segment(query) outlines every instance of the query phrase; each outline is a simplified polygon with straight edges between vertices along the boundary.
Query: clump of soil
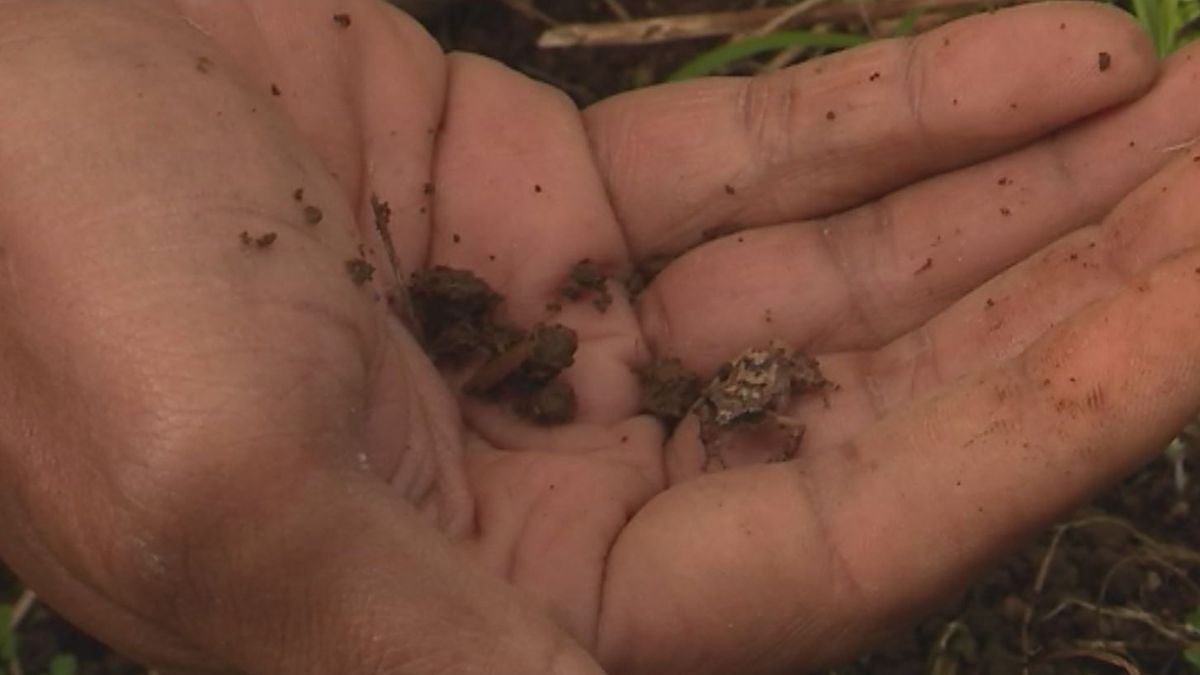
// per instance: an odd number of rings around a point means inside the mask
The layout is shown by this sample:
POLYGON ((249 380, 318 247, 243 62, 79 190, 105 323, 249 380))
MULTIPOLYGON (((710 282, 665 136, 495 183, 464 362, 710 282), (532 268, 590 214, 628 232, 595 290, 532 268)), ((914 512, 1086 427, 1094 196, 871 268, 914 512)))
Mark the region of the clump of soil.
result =
POLYGON ((424 348, 440 366, 457 367, 479 357, 488 359, 463 386, 467 394, 481 397, 512 399, 517 414, 538 424, 549 425, 570 422, 575 416, 576 400, 573 388, 555 378, 573 363, 579 340, 574 330, 559 324, 539 324, 529 334, 495 319, 495 312, 503 299, 485 281, 469 271, 436 267, 413 275, 408 291, 414 314, 420 328, 424 348))
POLYGON ((650 366, 639 372, 641 387, 641 410, 658 418, 672 428, 686 416, 700 396, 702 385, 701 377, 685 367, 678 358, 656 359, 650 366))
POLYGON ((592 295, 592 303, 599 312, 606 312, 613 302, 613 298, 607 287, 608 276, 591 259, 584 259, 575 265, 572 269, 560 292, 563 298, 573 301, 580 301, 592 295))
POLYGON ((345 262, 345 267, 353 283, 357 286, 362 286, 369 282, 373 279, 375 268, 365 260, 361 258, 355 258, 345 262))
POLYGON ((411 279, 408 290, 412 310, 419 327, 426 352, 440 365, 460 365, 482 353, 495 354, 505 348, 494 343, 495 323, 492 315, 502 299, 487 283, 471 272, 439 266, 415 273, 411 279))
POLYGON ((577 413, 577 402, 574 390, 571 386, 563 382, 555 380, 532 392, 528 396, 518 399, 515 408, 516 413, 524 418, 541 425, 548 426, 563 424, 572 421, 577 413))

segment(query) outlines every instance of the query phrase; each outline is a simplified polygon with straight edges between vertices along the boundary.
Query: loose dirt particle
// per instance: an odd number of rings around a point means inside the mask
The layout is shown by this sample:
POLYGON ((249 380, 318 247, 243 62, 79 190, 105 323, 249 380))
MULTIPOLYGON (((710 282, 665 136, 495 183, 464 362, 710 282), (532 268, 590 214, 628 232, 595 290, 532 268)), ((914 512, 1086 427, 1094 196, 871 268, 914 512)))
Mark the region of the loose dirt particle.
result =
POLYGON ((461 236, 456 233, 452 235, 452 240, 454 244, 458 244, 461 243, 461 236))
POLYGON ((304 208, 304 219, 307 224, 314 226, 320 224, 323 219, 323 212, 316 206, 309 205, 304 208))
POLYGON ((590 259, 584 259, 575 265, 572 269, 567 280, 559 291, 563 298, 574 301, 581 301, 589 295, 593 295, 593 304, 601 313, 606 312, 613 302, 613 298, 607 287, 608 276, 590 259))
POLYGON ((879 80, 882 74, 878 72, 874 72, 869 76, 868 80, 873 82, 879 80))
POLYGON ((642 412, 652 415, 664 422, 671 429, 685 417, 700 395, 702 384, 701 378, 695 373, 685 368, 680 360, 672 358, 656 360, 638 373, 641 384, 641 408, 642 412))
POLYGON ((333 14, 332 20, 338 25, 343 28, 349 28, 352 24, 352 17, 346 13, 333 14))
POLYGON ((295 189, 292 196, 294 201, 298 202, 302 202, 304 199, 305 191, 303 187, 300 187, 295 189))
POLYGON ((196 70, 203 74, 209 74, 214 66, 214 62, 209 58, 205 56, 199 56, 196 60, 196 70))
POLYGON ((543 188, 540 184, 536 184, 535 183, 534 188, 535 193, 539 193, 539 194, 543 192, 543 188))
POLYGON ((268 248, 274 244, 278 236, 276 232, 269 232, 257 238, 254 243, 258 248, 263 249, 268 248))
POLYGON ((933 258, 927 258, 923 265, 914 272, 914 275, 918 275, 923 273, 929 270, 933 267, 933 258))
POLYGON ((253 244, 254 238, 246 231, 242 231, 239 235, 239 240, 243 246, 249 246, 253 244))
POLYGON ((569 384, 556 380, 517 400, 514 406, 516 414, 539 425, 546 426, 560 425, 573 421, 577 413, 577 398, 574 390, 569 384))
POLYGON ((735 187, 729 184, 724 185, 724 190, 726 194, 732 196, 737 194, 735 187))
POLYGON ((1012 184, 1012 180, 1007 177, 1001 177, 998 181, 998 185, 1003 186, 1008 186, 1012 184))
POLYGON ((372 280, 375 270, 373 266, 361 258, 355 258, 345 262, 345 267, 353 282, 357 286, 362 286, 372 280))
POLYGON ((1111 53, 1105 52, 1100 52, 1098 55, 1098 66, 1100 71, 1103 72, 1107 71, 1111 67, 1112 61, 1111 53))
POLYGON ((995 306, 995 301, 991 298, 987 298, 985 304, 986 308, 991 308, 995 306))
POLYGON ((826 116, 825 114, 826 119, 831 121, 835 119, 836 119, 837 115, 834 111, 830 110, 831 111, 827 111, 826 116))
POLYGON ((427 196, 432 196, 435 192, 435 188, 434 184, 430 182, 426 182, 423 186, 423 193, 427 196))
POLYGON ((1000 208, 1000 212, 1003 216, 1007 216, 1006 217, 1011 215, 1011 210, 1007 207, 1002 207, 1000 208))
POLYGON ((271 83, 270 88, 271 94, 276 97, 281 96, 282 92, 276 83, 271 83))

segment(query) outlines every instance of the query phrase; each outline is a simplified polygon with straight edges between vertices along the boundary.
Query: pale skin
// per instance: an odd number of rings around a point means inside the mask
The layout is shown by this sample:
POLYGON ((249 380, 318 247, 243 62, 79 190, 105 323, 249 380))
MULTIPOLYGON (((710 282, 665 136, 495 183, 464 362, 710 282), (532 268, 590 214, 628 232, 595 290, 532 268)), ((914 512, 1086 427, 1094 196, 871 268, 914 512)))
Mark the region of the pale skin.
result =
POLYGON ((115 646, 168 672, 323 673, 796 673, 843 660, 967 581, 989 561, 1149 458, 1200 406, 1200 233, 1194 218, 1200 167, 1187 143, 1200 134, 1193 50, 1160 67, 1134 23, 1109 8, 1059 3, 970 18, 909 41, 886 41, 756 80, 715 79, 640 91, 579 112, 560 94, 480 57, 443 55, 414 22, 374 0, 0 0, 0 26, 0 554, 42 597, 115 646), (689 249, 707 229, 735 224, 747 229, 690 251, 667 269, 634 307, 621 298, 603 315, 583 301, 558 317, 581 334, 580 354, 568 375, 581 400, 578 422, 551 430, 528 427, 501 408, 457 395, 465 373, 440 375, 378 296, 415 269, 438 264, 475 270, 506 297, 505 316, 523 326, 539 321, 571 266, 585 257, 622 270, 653 254, 689 249), (694 419, 670 437, 638 411, 635 369, 660 353, 702 370, 774 338, 818 357, 837 390, 789 410, 809 426, 797 459, 761 464, 768 449, 735 438, 724 451, 731 470, 705 474, 694 419), (371 222, 371 194, 391 204, 395 268, 371 222), (377 271, 370 285, 355 286, 344 267, 361 245, 377 271), (240 232, 278 235, 269 247, 244 246, 240 232), (307 224, 304 206, 320 208, 321 223, 307 224))

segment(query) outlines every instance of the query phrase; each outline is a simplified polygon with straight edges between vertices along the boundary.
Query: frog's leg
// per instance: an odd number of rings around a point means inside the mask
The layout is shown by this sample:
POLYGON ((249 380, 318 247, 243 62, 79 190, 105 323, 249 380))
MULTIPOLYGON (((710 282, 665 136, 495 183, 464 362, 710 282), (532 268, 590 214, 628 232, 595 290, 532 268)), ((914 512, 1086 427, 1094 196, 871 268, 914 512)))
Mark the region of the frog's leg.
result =
POLYGON ((728 466, 721 451, 721 444, 722 436, 721 429, 714 423, 701 420, 700 427, 700 438, 705 454, 705 459, 702 469, 704 473, 708 473, 714 462, 718 464, 720 470, 727 470, 728 466))
POLYGON ((771 417, 781 429, 786 431, 788 436, 788 442, 779 452, 768 459, 768 463, 774 463, 790 461, 796 457, 807 428, 805 424, 797 418, 774 412, 769 412, 771 417))

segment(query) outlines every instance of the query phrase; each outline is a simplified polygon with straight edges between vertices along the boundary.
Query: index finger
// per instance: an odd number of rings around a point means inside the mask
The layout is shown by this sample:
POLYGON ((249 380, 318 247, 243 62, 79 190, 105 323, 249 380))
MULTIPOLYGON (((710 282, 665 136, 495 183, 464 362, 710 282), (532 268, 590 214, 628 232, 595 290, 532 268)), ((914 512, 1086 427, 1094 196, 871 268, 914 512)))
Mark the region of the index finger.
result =
POLYGON ((850 208, 929 175, 1005 152, 1090 114, 1136 97, 1152 83, 1157 67, 1149 42, 1138 26, 1122 11, 1093 3, 1055 2, 967 18, 912 39, 885 40, 757 78, 714 78, 642 90, 602 102, 586 113, 598 161, 635 255, 675 253, 716 232, 811 218, 850 208))

